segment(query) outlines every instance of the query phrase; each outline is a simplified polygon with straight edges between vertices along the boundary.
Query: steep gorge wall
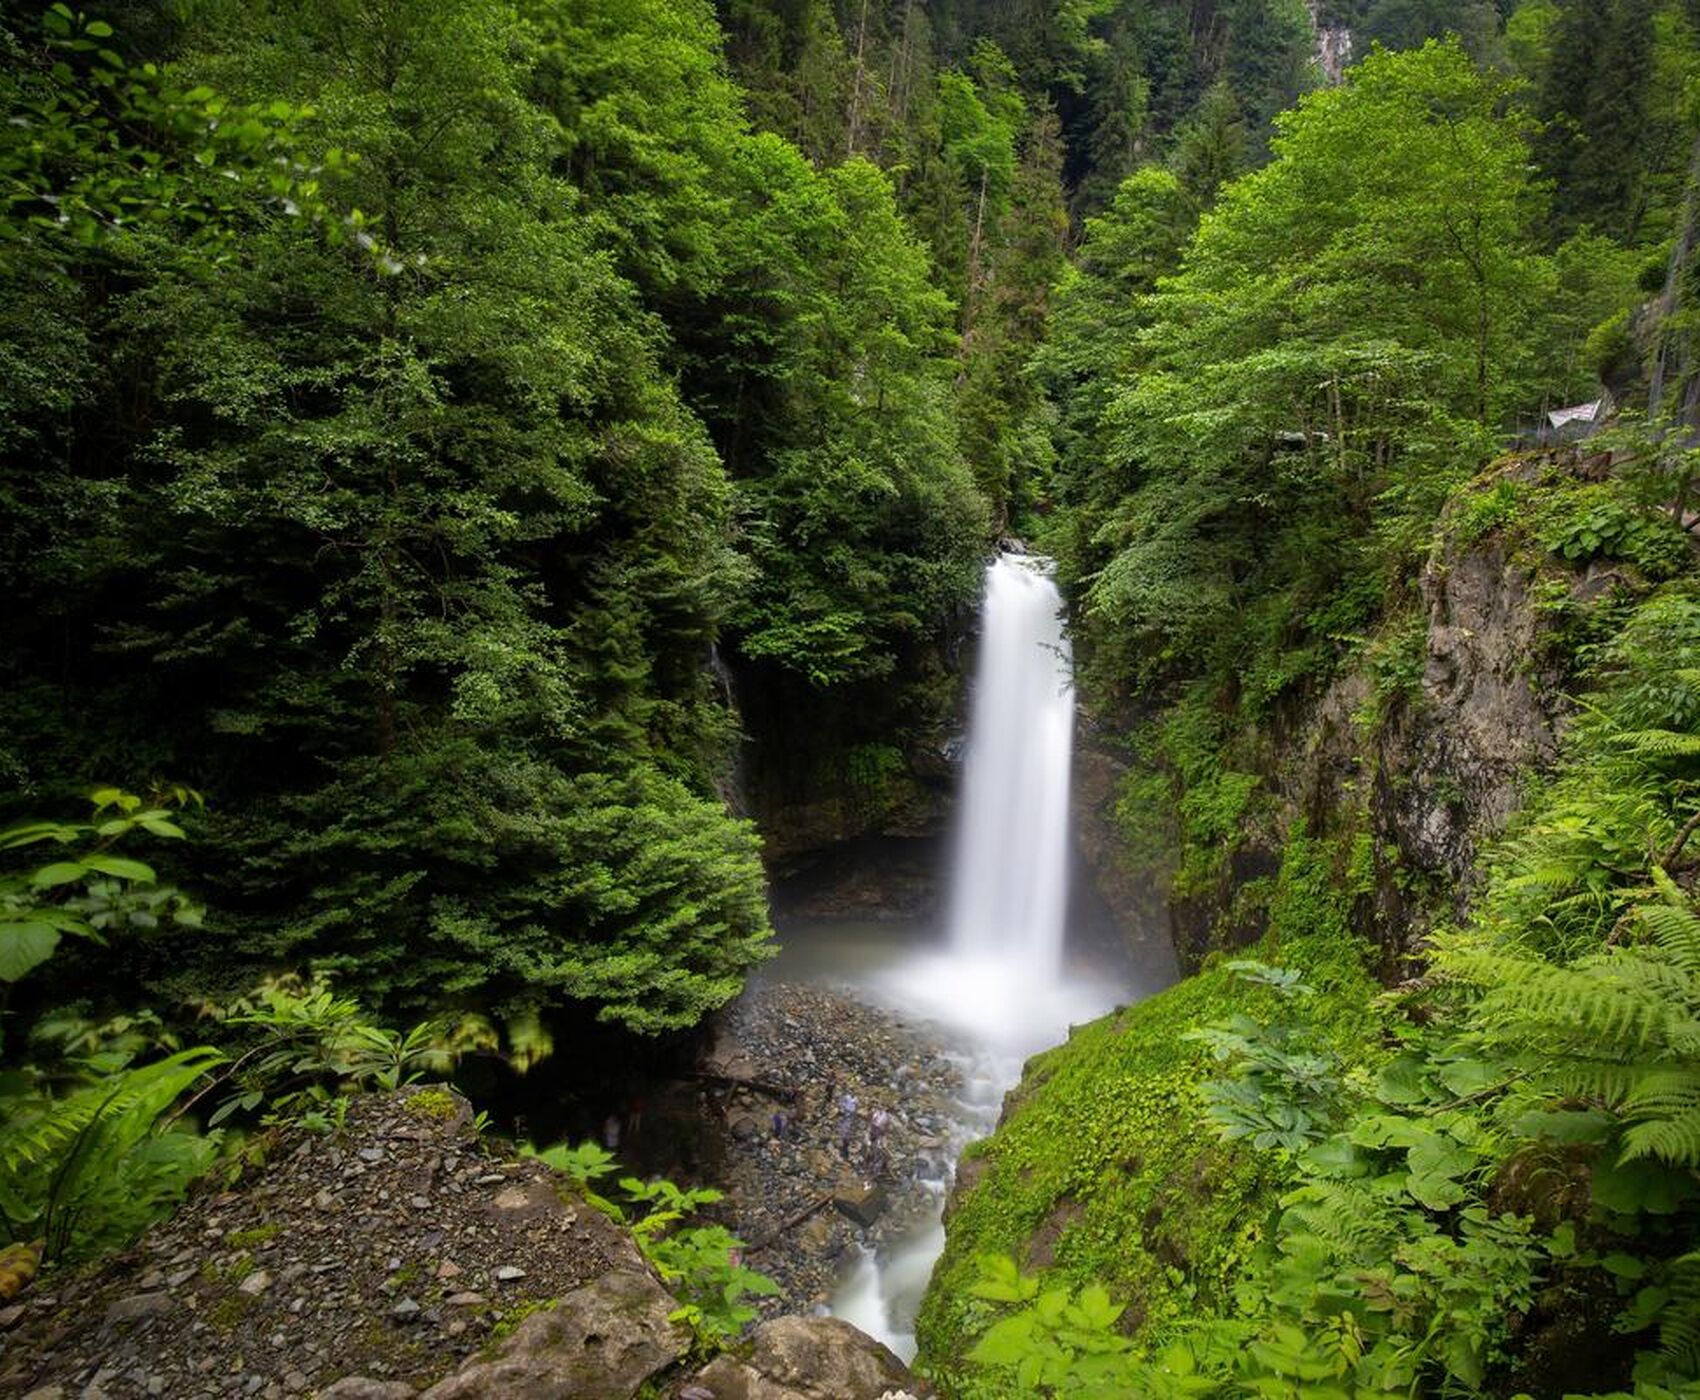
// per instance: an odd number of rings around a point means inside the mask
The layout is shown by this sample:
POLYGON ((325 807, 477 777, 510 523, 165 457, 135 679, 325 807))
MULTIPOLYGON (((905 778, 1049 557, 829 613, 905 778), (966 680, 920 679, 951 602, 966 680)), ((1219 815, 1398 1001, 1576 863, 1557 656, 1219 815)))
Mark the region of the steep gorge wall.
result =
POLYGON ((1170 870, 1132 861, 1117 808, 1131 764, 1106 728, 1087 726, 1078 767, 1077 826, 1096 884, 1130 930, 1166 921, 1184 969, 1195 971, 1212 951, 1249 945, 1268 927, 1267 904, 1254 892, 1278 872, 1290 836, 1364 838, 1369 868, 1353 909, 1353 928, 1381 951, 1382 976, 1393 977, 1434 919, 1462 917, 1477 883, 1476 857, 1516 811, 1522 783, 1553 758, 1570 703, 1565 694, 1567 655, 1554 633, 1564 618, 1609 594, 1624 579, 1619 567, 1601 564, 1573 570, 1503 531, 1474 535, 1467 526, 1468 506, 1502 480, 1528 482, 1555 466, 1551 459, 1514 460, 1491 470, 1465 490, 1440 523, 1436 544, 1411 597, 1384 623, 1383 634, 1414 652, 1398 681, 1377 674, 1374 646, 1314 697, 1277 714, 1246 744, 1255 754, 1261 797, 1225 850, 1214 886, 1177 896, 1169 889, 1170 870))
POLYGON ((913 649, 893 676, 824 692, 774 664, 737 661, 726 672, 743 736, 731 805, 757 823, 779 913, 883 918, 924 916, 937 907, 940 847, 954 801, 976 615, 966 612, 948 619, 937 638, 913 649))

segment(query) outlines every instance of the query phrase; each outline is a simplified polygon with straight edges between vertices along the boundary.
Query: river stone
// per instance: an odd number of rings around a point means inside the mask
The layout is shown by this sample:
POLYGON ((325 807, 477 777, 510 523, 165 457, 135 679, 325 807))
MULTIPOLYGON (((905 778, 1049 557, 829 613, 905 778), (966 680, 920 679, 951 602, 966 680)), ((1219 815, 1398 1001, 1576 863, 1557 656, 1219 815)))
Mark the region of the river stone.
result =
POLYGON ((790 1316, 763 1323, 751 1335, 748 1358, 740 1360, 728 1354, 717 1358, 694 1378, 695 1383, 710 1391, 718 1400, 879 1400, 889 1392, 913 1385, 913 1377, 891 1350, 839 1318, 790 1316))
POLYGON ((858 1224, 865 1226, 873 1224, 887 1207, 887 1195, 880 1186, 862 1182, 852 1184, 839 1186, 834 1192, 833 1205, 843 1214, 858 1224))
POLYGON ((674 1364, 688 1350, 689 1332, 668 1318, 678 1305, 649 1275, 618 1270, 562 1297, 553 1308, 529 1315, 487 1360, 474 1360, 426 1392, 425 1400, 611 1400, 632 1395, 646 1380, 674 1364))
POLYGON ((108 1306, 104 1318, 108 1325, 134 1322, 145 1318, 161 1316, 173 1310, 175 1304, 170 1295, 163 1292, 139 1294, 117 1300, 108 1306))

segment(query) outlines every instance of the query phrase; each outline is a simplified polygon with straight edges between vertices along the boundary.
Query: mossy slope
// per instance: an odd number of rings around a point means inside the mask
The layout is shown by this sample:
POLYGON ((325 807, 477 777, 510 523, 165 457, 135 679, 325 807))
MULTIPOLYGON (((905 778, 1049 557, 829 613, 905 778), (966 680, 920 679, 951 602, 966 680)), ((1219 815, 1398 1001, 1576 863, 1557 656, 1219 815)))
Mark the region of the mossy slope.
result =
MULTIPOLYGON (((1272 1008, 1271 994, 1237 979, 1220 958, 1173 988, 1075 1031, 1067 1043, 1034 1058, 995 1135, 970 1149, 941 1257, 919 1321, 922 1364, 950 1383, 950 1394, 973 1394, 972 1381, 952 1374, 964 1350, 988 1319, 987 1305, 969 1295, 982 1253, 1002 1253, 1073 1282, 1097 1281, 1130 1303, 1125 1326, 1154 1336, 1169 1319, 1217 1307, 1274 1208, 1273 1187, 1255 1153, 1224 1143, 1205 1122, 1197 1087, 1213 1075, 1209 1050, 1187 1032, 1240 1011, 1257 1017, 1272 1008)), ((1361 964, 1362 943, 1349 932, 1347 914, 1357 880, 1351 840, 1313 841, 1298 833, 1291 841, 1271 898, 1269 932, 1251 955, 1302 970, 1316 991, 1312 1008, 1336 1051, 1357 1062, 1375 1057, 1375 984, 1361 964)))

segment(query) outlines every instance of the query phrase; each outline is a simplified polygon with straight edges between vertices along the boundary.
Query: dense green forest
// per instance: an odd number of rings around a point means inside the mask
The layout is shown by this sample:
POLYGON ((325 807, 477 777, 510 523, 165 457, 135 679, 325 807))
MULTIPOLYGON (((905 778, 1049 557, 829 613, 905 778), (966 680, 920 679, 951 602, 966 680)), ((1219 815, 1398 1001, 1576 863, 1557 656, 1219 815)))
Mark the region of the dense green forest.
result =
POLYGON ((121 1243, 263 1122, 333 1119, 339 1093, 482 1050, 523 1068, 588 1024, 656 1038, 695 1028, 772 951, 761 846, 785 835, 749 820, 744 780, 831 789, 873 823, 959 706, 957 648, 990 548, 1014 534, 1054 555, 1071 602, 1081 702, 1127 763, 1116 809, 1124 867, 1209 923, 1201 973, 1060 1061, 1039 1113, 991 1146, 1004 1184, 966 1204, 922 1321, 923 1360, 949 1395, 1700 1395, 1700 929, 1695 756, 1700 750, 1700 582, 1692 540, 1700 370, 1700 4, 1684 0, 612 0, 121 0, 0 13, 0 818, 2 1215, 66 1265, 121 1243), (1527 566, 1577 718, 1465 898, 1411 874, 1392 920, 1366 909, 1383 853, 1352 810, 1288 811, 1269 765, 1336 681, 1367 677, 1356 728, 1373 748, 1422 702, 1426 576, 1487 539, 1527 566), (1178 1252, 1140 1239, 1166 1179, 1210 1180, 1178 1252), (1549 411, 1609 397, 1617 417, 1584 454, 1542 439, 1549 411), (1085 1215, 1044 1281, 1018 1243, 1066 1195, 1085 1215), (1335 83, 1317 61, 1319 29, 1350 32, 1352 63, 1335 83), (1072 1111, 1114 1152, 1057 1156, 1072 1111), (1237 853, 1274 830, 1279 867, 1247 880, 1237 853))

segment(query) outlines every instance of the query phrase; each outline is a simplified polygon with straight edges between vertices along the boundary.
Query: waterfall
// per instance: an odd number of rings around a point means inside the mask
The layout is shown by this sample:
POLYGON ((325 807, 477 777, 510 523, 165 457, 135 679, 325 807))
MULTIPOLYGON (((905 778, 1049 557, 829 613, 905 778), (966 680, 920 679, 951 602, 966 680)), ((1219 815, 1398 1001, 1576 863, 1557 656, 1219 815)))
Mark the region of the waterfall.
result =
MULTIPOLYGON (((961 1072, 961 1088, 950 1104, 946 1154, 952 1162, 968 1141, 992 1131, 1006 1091, 1018 1082, 1026 1057, 1063 1039, 1070 1025, 1099 1016, 1130 994, 1124 968, 1100 961, 1064 968, 1074 698, 1062 603, 1046 560, 1005 554, 986 570, 981 630, 944 941, 912 950, 857 979, 859 989, 892 1009, 931 1023, 961 1072)), ((832 1308, 906 1357, 914 1355, 913 1325, 928 1275, 945 1242, 940 1216, 951 1173, 943 1163, 935 1176, 916 1163, 910 1168, 935 1191, 935 1209, 902 1237, 862 1249, 832 1308)), ((1174 976, 1169 968, 1151 980, 1161 986, 1174 976)))
POLYGON ((1067 897, 1069 791, 1074 705, 1071 658, 1062 620, 1062 600, 1043 560, 1005 554, 987 568, 978 671, 971 707, 960 830, 951 880, 950 942, 958 957, 1002 963, 1023 974, 1053 982, 1060 971, 1067 897))

